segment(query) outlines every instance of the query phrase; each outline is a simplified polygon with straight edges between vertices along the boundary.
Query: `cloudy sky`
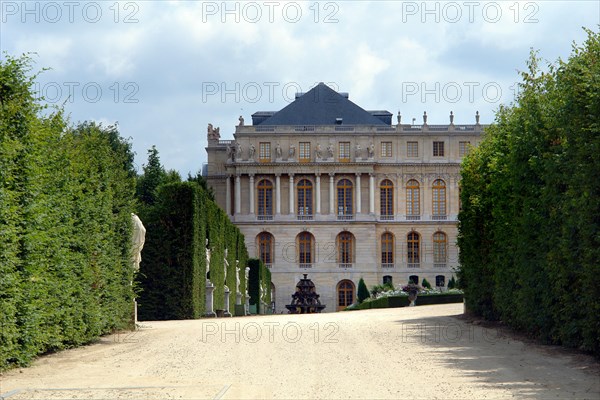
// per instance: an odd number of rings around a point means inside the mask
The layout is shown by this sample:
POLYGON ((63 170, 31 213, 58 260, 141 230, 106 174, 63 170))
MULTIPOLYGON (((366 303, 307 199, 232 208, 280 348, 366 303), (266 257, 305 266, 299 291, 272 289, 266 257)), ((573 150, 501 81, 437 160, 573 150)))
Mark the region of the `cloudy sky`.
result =
POLYGON ((136 1, 86 1, 30 2, 2 0, 1 6, 0 49, 11 55, 34 51, 37 68, 51 67, 40 76, 38 89, 50 104, 64 105, 73 121, 94 120, 108 124, 118 123, 122 136, 132 138, 138 166, 146 161, 146 150, 155 143, 165 166, 185 174, 197 171, 206 160, 206 129, 208 122, 220 127, 222 139, 231 139, 240 114, 248 124, 254 111, 277 111, 293 100, 296 91, 307 91, 320 81, 349 94, 351 100, 367 110, 401 111, 403 123, 422 122, 423 111, 427 111, 429 124, 447 123, 449 111, 455 112, 455 123, 474 123, 474 113, 480 111, 482 124, 492 122, 498 105, 510 103, 531 48, 537 49, 545 60, 569 57, 573 41, 581 43, 585 37, 583 26, 597 31, 600 23, 599 1, 460 1, 456 2, 416 1, 260 1, 256 2, 136 1))

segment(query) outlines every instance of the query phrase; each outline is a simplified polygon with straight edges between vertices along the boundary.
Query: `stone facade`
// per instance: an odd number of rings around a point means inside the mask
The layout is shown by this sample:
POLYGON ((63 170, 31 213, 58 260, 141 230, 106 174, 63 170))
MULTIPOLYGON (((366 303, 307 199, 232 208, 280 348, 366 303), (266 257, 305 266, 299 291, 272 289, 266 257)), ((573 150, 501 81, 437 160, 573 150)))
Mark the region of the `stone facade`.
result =
POLYGON ((425 277, 432 285, 446 286, 458 261, 456 242, 459 202, 459 171, 461 158, 470 146, 477 146, 484 126, 478 123, 471 125, 408 125, 404 124, 348 125, 335 121, 331 124, 311 125, 308 116, 306 125, 274 125, 262 124, 244 125, 242 118, 235 130, 234 141, 221 140, 218 131, 208 126, 208 164, 206 172, 208 183, 214 190, 217 203, 223 208, 244 234, 250 257, 262 257, 271 268, 276 312, 284 312, 298 281, 307 273, 314 283, 327 312, 337 311, 340 297, 355 299, 359 279, 363 277, 368 287, 391 279, 395 285, 406 284, 411 276, 416 276, 420 284, 425 277), (350 281, 351 294, 338 292, 340 282, 350 281))

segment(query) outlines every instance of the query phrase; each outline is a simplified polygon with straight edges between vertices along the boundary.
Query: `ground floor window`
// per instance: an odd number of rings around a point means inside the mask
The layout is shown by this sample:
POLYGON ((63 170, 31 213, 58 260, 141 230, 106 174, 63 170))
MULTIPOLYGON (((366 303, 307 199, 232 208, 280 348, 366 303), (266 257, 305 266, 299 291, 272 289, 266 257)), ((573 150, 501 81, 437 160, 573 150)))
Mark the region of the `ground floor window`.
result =
POLYGON ((444 287, 445 285, 445 276, 441 275, 437 275, 436 278, 436 287, 444 287))
POLYGON ((392 276, 386 275, 387 276, 383 276, 383 283, 384 285, 390 283, 388 284, 393 284, 393 280, 392 276))
POLYGON ((348 306, 352 304, 354 299, 354 284, 349 280, 343 280, 338 283, 337 288, 337 293, 338 297, 337 302, 337 311, 340 311, 344 309, 348 306))
POLYGON ((418 285, 419 283, 419 277, 416 275, 413 275, 409 276, 409 283, 412 283, 418 285))

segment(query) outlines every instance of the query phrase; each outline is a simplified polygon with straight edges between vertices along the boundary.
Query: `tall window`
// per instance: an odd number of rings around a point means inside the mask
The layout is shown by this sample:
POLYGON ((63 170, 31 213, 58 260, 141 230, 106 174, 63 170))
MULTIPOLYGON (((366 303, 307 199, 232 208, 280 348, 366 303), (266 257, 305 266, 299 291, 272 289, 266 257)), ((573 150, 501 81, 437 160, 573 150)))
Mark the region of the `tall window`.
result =
POLYGON ((460 141, 459 144, 459 157, 463 157, 467 154, 469 149, 470 143, 469 141, 460 141))
POLYGON ((446 254, 447 246, 447 237, 445 233, 441 232, 436 232, 433 236, 433 246, 434 264, 445 264, 447 259, 447 252, 446 254))
POLYGON ((345 162, 350 161, 350 142, 340 142, 339 145, 339 157, 338 157, 340 162, 345 162))
POLYGON ((420 192, 419 183, 415 180, 409 180, 406 187, 406 208, 407 206, 406 214, 409 216, 416 216, 420 215, 420 192))
POLYGON ((352 304, 354 300, 354 284, 349 280, 343 280, 338 283, 337 288, 338 299, 337 306, 337 311, 340 311, 344 309, 348 306, 352 304))
POLYGON ((381 145, 381 157, 392 157, 392 142, 382 142, 381 145))
POLYGON ((311 143, 309 142, 300 142, 299 145, 299 161, 302 162, 310 162, 311 160, 311 143))
POLYGON ((381 182, 380 191, 380 213, 383 219, 393 219, 393 199, 394 185, 390 180, 386 179, 381 182))
POLYGON ((313 189, 312 182, 306 179, 302 179, 298 184, 297 189, 298 204, 298 208, 297 212, 298 216, 312 216, 313 212, 313 189))
POLYGON ((259 258, 265 265, 269 265, 273 263, 273 246, 274 242, 273 237, 270 233, 266 232, 261 232, 258 237, 259 247, 259 258))
POLYGON ((392 234, 387 232, 382 235, 381 240, 381 264, 394 264, 394 238, 392 234))
POLYGON ((273 187, 272 183, 268 180, 264 179, 259 182, 257 187, 258 193, 258 216, 273 216, 273 206, 272 202, 273 194, 273 187))
POLYGON ((433 192, 432 202, 433 208, 433 216, 446 216, 446 186, 444 181, 440 179, 434 181, 432 188, 433 192))
POLYGON ((338 263, 343 264, 350 264, 354 262, 353 257, 353 235, 349 232, 345 231, 338 234, 338 263))
POLYGON ((408 143, 407 141, 407 157, 418 157, 418 142, 413 141, 409 141, 408 143))
POLYGON ((262 162, 270 162, 271 160, 271 143, 269 142, 260 142, 259 145, 259 161, 262 162))
POLYGON ((301 266, 308 266, 313 263, 313 243, 314 243, 312 234, 308 232, 303 232, 298 235, 298 259, 301 266))
POLYGON ((337 201, 338 211, 338 215, 353 215, 353 185, 351 181, 347 179, 341 179, 337 184, 337 194, 338 196, 337 201))
POLYGON ((413 267, 417 266, 420 262, 420 237, 418 233, 414 232, 410 232, 407 237, 407 260, 409 267, 413 267))
POLYGON ((436 157, 443 157, 444 155, 444 142, 442 141, 434 141, 433 144, 433 156, 436 157))

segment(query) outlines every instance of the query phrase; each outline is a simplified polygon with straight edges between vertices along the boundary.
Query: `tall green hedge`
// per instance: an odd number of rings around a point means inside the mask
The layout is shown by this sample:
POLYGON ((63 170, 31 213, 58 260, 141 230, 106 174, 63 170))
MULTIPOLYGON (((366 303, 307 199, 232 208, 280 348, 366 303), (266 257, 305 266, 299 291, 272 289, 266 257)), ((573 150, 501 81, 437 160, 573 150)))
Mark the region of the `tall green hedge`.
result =
POLYGON ((229 308, 231 314, 235 313, 236 291, 236 260, 239 260, 240 276, 240 293, 245 293, 245 269, 248 258, 243 236, 237 227, 233 225, 226 214, 209 198, 210 194, 195 181, 159 184, 153 204, 147 204, 143 209, 143 220, 147 228, 146 241, 143 252, 139 279, 141 290, 139 301, 139 317, 143 320, 188 319, 201 317, 205 312, 206 238, 211 250, 209 277, 215 288, 213 294, 213 305, 215 310, 224 310, 225 284, 230 289, 229 308), (227 259, 229 265, 225 282, 225 248, 228 252, 227 259))
POLYGON ((271 303, 271 274, 269 269, 263 264, 261 260, 252 258, 248 260, 248 266, 250 267, 249 278, 249 288, 250 304, 257 306, 257 312, 261 313, 262 311, 267 312, 271 303), (262 310, 262 305, 259 300, 260 298, 260 286, 262 285, 264 290, 263 299, 267 306, 267 310, 262 310))
POLYGON ((0 222, 0 314, 2 326, 0 330, 0 370, 15 365, 26 365, 38 354, 88 342, 99 335, 127 325, 132 320, 133 278, 134 272, 130 262, 131 236, 131 213, 134 208, 135 173, 130 143, 121 139, 116 128, 86 123, 71 127, 60 110, 52 112, 45 111, 34 96, 32 88, 35 77, 30 77, 31 61, 26 57, 8 58, 0 64, 0 222))
POLYGON ((499 319, 544 341, 582 348, 600 356, 600 181, 597 177, 600 166, 600 34, 588 31, 588 38, 583 46, 575 48, 567 61, 560 60, 542 73, 538 65, 539 61, 533 53, 527 71, 522 73, 523 80, 515 105, 499 108, 494 125, 487 129, 483 143, 464 160, 462 168, 461 194, 462 210, 459 216, 460 284, 464 290, 467 307, 477 314, 492 319, 499 319))
POLYGON ((142 289, 138 302, 139 318, 143 320, 154 319, 160 320, 198 318, 204 313, 205 293, 206 260, 205 243, 206 221, 201 212, 208 201, 205 194, 196 183, 180 182, 159 186, 154 206, 147 209, 144 216, 147 233, 140 268, 140 282, 142 289))

